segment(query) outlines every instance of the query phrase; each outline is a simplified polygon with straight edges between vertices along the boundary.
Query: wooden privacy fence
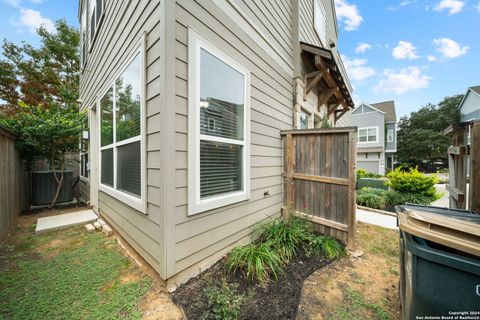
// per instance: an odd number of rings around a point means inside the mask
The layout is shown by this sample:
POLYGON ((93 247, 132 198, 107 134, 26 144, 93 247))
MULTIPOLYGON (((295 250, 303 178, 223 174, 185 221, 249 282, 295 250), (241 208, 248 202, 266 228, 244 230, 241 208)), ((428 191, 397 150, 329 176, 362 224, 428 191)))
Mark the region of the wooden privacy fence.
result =
POLYGON ((449 172, 449 183, 446 188, 450 195, 449 200, 449 208, 468 209, 480 213, 480 121, 475 123, 459 124, 448 128, 443 132, 453 135, 453 141, 452 146, 448 148, 449 172), (468 202, 466 193, 467 177, 467 173, 469 178, 469 187, 468 202), (470 144, 468 144, 467 138, 470 133, 470 144))
POLYGON ((24 182, 25 177, 22 163, 20 158, 19 153, 15 147, 15 136, 10 132, 0 126, 0 243, 6 235, 10 226, 22 210, 25 201, 24 182))
POLYGON ((284 197, 283 214, 284 218, 294 215, 308 219, 314 223, 319 232, 333 237, 346 243, 349 250, 353 250, 355 242, 355 211, 356 207, 355 192, 355 175, 357 127, 352 127, 342 128, 318 129, 281 131, 284 149, 284 197))

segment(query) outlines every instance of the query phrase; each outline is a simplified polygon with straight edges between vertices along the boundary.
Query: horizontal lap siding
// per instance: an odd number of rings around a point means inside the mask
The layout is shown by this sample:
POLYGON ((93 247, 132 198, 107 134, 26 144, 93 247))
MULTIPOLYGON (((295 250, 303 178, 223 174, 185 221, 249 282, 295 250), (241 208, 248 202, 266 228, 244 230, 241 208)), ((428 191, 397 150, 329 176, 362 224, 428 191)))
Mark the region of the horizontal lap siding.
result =
POLYGON ((88 200, 90 197, 90 192, 89 183, 88 181, 80 180, 79 179, 78 186, 78 191, 80 195, 83 200, 88 200))
POLYGON ((160 86, 161 55, 162 45, 160 39, 161 28, 160 19, 160 0, 142 1, 106 1, 104 20, 98 30, 97 38, 87 57, 87 63, 80 80, 80 95, 85 107, 91 107, 108 86, 112 84, 120 69, 125 66, 146 33, 145 72, 146 85, 145 89, 146 137, 146 178, 147 216, 126 205, 122 202, 102 192, 99 193, 99 211, 116 229, 156 270, 160 271, 160 261, 162 247, 160 241, 163 231, 160 226, 161 218, 160 160, 161 156, 160 140, 161 121, 160 106, 160 86))
POLYGON ((265 36, 273 43, 276 48, 285 58, 292 59, 293 48, 292 31, 292 5, 291 0, 267 0, 263 1, 247 0, 235 0, 236 2, 248 16, 262 31, 265 36))
MULTIPOLYGON (((179 272, 209 257, 219 255, 232 245, 249 236, 257 223, 269 217, 279 216, 282 199, 282 150, 280 130, 292 129, 292 74, 286 72, 276 64, 274 59, 263 52, 260 45, 256 43, 213 3, 200 1, 178 1, 176 8, 176 64, 176 77, 175 82, 176 92, 175 140, 176 144, 175 205, 175 272, 179 272), (216 209, 187 217, 188 147, 188 46, 187 35, 189 25, 195 30, 244 66, 251 72, 251 200, 216 209), (263 196, 268 189, 270 196, 263 196)), ((281 42, 291 38, 291 5, 289 1, 282 1, 280 6, 275 2, 265 1, 259 3, 248 1, 238 5, 246 13, 256 26, 259 20, 251 17, 252 12, 273 15, 260 17, 264 24, 258 26, 261 31, 263 27, 274 28, 277 35, 269 35, 279 39, 275 43, 285 48, 277 52, 291 59, 291 47, 285 47, 281 42), (281 19, 274 14, 282 15, 281 19)), ((226 1, 225 6, 231 5, 226 1)))

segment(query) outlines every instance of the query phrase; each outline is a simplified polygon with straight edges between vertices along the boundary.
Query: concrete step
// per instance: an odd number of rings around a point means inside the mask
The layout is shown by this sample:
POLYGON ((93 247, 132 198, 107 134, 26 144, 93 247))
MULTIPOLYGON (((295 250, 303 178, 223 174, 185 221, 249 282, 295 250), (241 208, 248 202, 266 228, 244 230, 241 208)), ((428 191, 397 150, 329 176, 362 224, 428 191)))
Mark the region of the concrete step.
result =
POLYGON ((99 218, 91 209, 81 211, 53 216, 40 218, 38 219, 35 232, 37 235, 43 233, 56 230, 67 228, 72 226, 81 225, 95 221, 99 218))

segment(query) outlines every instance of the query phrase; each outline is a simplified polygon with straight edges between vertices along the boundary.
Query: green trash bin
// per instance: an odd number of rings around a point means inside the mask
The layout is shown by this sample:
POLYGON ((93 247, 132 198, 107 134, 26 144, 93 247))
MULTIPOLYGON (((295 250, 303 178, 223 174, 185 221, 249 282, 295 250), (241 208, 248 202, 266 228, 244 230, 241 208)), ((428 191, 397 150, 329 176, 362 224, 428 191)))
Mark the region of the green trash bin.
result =
POLYGON ((399 288, 403 319, 480 319, 480 216, 467 211, 412 205, 396 207, 400 230, 400 284, 399 288))

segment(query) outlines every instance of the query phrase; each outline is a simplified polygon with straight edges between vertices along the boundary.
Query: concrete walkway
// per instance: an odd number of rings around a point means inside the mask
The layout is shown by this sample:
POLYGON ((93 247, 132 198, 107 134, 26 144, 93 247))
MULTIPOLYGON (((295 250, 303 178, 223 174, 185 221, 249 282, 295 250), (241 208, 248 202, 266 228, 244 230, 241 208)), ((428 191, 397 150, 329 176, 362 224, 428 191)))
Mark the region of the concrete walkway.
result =
POLYGON ((65 228, 72 226, 80 225, 92 222, 98 219, 98 217, 93 210, 89 209, 83 210, 71 213, 64 214, 40 218, 38 219, 35 232, 37 235, 45 232, 57 230, 65 228))
POLYGON ((390 229, 398 230, 396 217, 391 216, 373 212, 357 208, 356 213, 356 217, 357 221, 374 225, 390 229))

